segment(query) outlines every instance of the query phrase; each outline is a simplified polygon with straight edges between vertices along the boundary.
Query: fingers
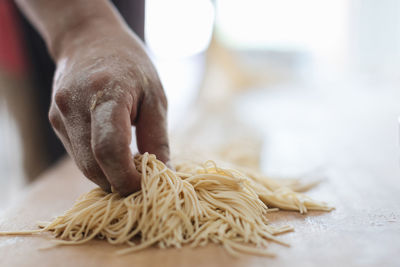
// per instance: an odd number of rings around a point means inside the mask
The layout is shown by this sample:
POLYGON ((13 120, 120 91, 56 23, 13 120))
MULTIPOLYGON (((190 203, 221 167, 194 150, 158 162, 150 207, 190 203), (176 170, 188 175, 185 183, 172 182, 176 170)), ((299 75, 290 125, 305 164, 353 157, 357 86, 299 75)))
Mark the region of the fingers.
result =
POLYGON ((131 140, 131 130, 130 109, 126 101, 112 99, 98 104, 91 111, 91 116, 92 148, 95 157, 100 167, 106 176, 108 180, 120 195, 125 196, 137 191, 140 189, 140 184, 141 176, 137 171, 134 165, 133 157, 129 147, 131 140))
POLYGON ((130 144, 132 135, 131 130, 132 121, 135 121, 137 143, 139 152, 155 154, 157 158, 168 165, 169 161, 169 147, 167 131, 167 102, 162 90, 157 93, 152 91, 142 97, 140 104, 134 94, 128 94, 119 87, 109 85, 107 90, 99 90, 92 98, 89 109, 86 100, 74 99, 70 91, 60 89, 55 95, 53 112, 49 115, 52 124, 67 150, 86 177, 93 181, 106 191, 110 191, 112 187, 123 197, 140 190, 141 176, 136 169, 130 148, 130 144))
POLYGON ((86 177, 98 185, 104 190, 110 192, 111 188, 110 184, 106 178, 100 167, 99 167, 91 149, 91 136, 90 132, 91 128, 90 123, 87 119, 85 120, 83 115, 79 115, 78 110, 71 111, 65 103, 65 99, 58 95, 49 113, 49 119, 58 136, 77 165, 86 177))
POLYGON ((104 191, 111 192, 111 187, 109 182, 99 165, 93 153, 91 146, 91 126, 90 121, 84 121, 82 118, 76 117, 73 119, 65 120, 66 127, 71 141, 71 145, 74 155, 74 159, 77 165, 88 179, 89 179, 101 187, 104 191))
POLYGON ((70 143, 70 139, 69 138, 63 122, 60 114, 57 107, 52 105, 49 112, 48 116, 50 123, 52 126, 56 134, 63 144, 69 155, 73 158, 73 155, 70 143))
POLYGON ((157 155, 156 158, 169 165, 170 155, 169 144, 167 130, 167 106, 165 97, 161 98, 157 97, 144 97, 141 107, 138 113, 138 117, 135 124, 136 128, 136 134, 138 150, 142 154, 146 152, 157 155))

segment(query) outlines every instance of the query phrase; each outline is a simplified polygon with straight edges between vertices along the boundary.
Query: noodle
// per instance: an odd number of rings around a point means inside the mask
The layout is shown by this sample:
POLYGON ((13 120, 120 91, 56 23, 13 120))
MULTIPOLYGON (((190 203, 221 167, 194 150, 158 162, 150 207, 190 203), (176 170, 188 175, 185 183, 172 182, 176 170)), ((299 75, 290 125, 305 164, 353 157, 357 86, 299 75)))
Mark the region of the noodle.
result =
POLYGON ((135 166, 142 175, 142 189, 122 199, 117 193, 107 193, 98 188, 92 190, 79 198, 72 208, 38 231, 4 232, 0 234, 31 234, 44 231, 51 231, 58 238, 54 241, 58 244, 72 245, 85 243, 95 238, 105 239, 112 244, 124 244, 129 246, 118 251, 117 254, 126 254, 155 245, 161 248, 174 247, 181 248, 184 244, 192 247, 203 246, 209 243, 221 244, 230 254, 247 253, 266 256, 273 255, 265 249, 270 240, 283 245, 288 245, 276 239, 275 235, 293 230, 290 226, 271 227, 267 219, 267 213, 278 208, 298 211, 303 214, 309 210, 330 211, 332 208, 321 202, 316 201, 287 187, 277 187, 276 180, 271 188, 265 180, 252 174, 236 170, 217 167, 215 163, 210 161, 196 167, 178 166, 176 172, 169 169, 153 155, 146 153, 134 157, 135 166))

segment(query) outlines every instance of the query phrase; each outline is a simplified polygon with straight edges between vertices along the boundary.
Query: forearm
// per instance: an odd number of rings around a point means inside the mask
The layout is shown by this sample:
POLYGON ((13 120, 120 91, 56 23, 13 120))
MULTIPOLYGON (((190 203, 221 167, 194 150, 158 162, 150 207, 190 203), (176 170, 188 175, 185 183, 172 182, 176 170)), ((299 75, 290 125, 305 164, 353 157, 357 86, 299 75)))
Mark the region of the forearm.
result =
POLYGON ((69 45, 79 33, 90 27, 94 29, 103 27, 124 26, 123 20, 107 0, 20 0, 16 0, 17 4, 30 21, 36 28, 44 39, 50 53, 55 61, 60 55, 61 51, 69 45))

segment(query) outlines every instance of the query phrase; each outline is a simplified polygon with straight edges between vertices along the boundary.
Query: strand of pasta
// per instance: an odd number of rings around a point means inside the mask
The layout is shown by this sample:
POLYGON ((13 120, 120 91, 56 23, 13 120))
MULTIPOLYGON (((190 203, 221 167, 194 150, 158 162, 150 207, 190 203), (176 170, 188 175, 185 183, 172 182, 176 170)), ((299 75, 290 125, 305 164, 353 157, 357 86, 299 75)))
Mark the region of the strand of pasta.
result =
POLYGON ((108 194, 97 188, 80 197, 72 208, 39 230, 0 233, 0 235, 32 234, 50 230, 57 238, 55 243, 71 245, 84 243, 95 238, 105 239, 112 244, 127 244, 127 248, 118 251, 119 255, 129 253, 157 244, 160 248, 173 247, 180 247, 186 244, 193 247, 214 243, 221 244, 230 254, 245 253, 267 256, 273 255, 265 249, 270 240, 286 246, 275 235, 294 230, 289 226, 274 227, 268 223, 267 213, 278 209, 297 210, 302 213, 312 210, 328 211, 332 209, 324 203, 316 201, 287 187, 278 187, 275 179, 269 187, 268 181, 255 175, 233 169, 220 168, 212 160, 196 167, 178 166, 176 172, 169 169, 153 155, 146 153, 142 155, 136 155, 134 160, 136 167, 142 176, 142 190, 122 199, 116 192, 108 194), (139 244, 132 240, 140 238, 139 244))

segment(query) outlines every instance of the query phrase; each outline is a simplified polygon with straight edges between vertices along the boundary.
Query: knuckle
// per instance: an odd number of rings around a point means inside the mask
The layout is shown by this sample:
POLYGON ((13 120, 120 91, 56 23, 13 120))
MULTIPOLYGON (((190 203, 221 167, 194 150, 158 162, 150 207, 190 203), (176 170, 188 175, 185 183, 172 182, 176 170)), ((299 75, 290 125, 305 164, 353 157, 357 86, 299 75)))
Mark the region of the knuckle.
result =
POLYGON ((56 129, 60 129, 61 125, 61 119, 58 113, 52 108, 51 108, 48 114, 48 118, 52 127, 56 129))
POLYGON ((164 90, 161 90, 160 103, 163 109, 166 110, 168 109, 168 100, 165 94, 164 90))
POLYGON ((61 113, 65 114, 69 112, 70 108, 70 93, 65 89, 59 89, 55 94, 54 96, 54 100, 57 106, 61 113))
POLYGON ((146 92, 144 99, 146 104, 153 107, 153 108, 162 113, 166 113, 168 108, 168 101, 165 93, 161 86, 159 89, 156 89, 146 92))
POLYGON ((53 125, 51 126, 55 126, 57 124, 58 120, 58 114, 52 109, 50 109, 48 113, 48 118, 50 122, 53 125))
POLYGON ((166 112, 166 111, 168 107, 168 101, 164 90, 161 84, 158 86, 154 87, 155 89, 151 95, 151 98, 152 100, 157 106, 159 110, 166 112))
POLYGON ((155 95, 154 93, 155 98, 162 108, 167 109, 168 107, 168 99, 167 99, 165 91, 162 85, 160 80, 158 78, 157 81, 154 86, 155 90, 155 95))
POLYGON ((102 72, 97 72, 89 75, 88 80, 88 86, 97 90, 100 89, 104 88, 106 86, 111 84, 113 79, 113 78, 112 74, 106 71, 100 71, 102 72))

